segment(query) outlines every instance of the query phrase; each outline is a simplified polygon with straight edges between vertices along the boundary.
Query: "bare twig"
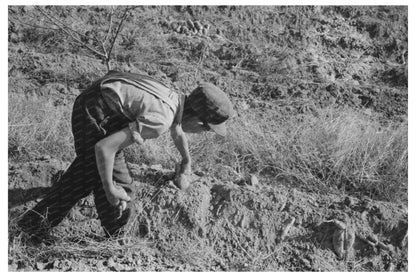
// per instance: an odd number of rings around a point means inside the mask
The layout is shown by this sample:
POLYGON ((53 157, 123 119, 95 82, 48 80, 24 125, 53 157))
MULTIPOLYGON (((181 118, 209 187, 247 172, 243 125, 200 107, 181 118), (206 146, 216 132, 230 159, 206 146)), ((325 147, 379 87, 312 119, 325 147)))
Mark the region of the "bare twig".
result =
POLYGON ((78 38, 74 35, 74 33, 79 35, 80 36, 85 36, 77 32, 51 15, 49 14, 41 8, 37 6, 36 5, 36 9, 38 9, 41 13, 47 17, 50 22, 56 26, 63 32, 67 35, 75 42, 83 47, 84 47, 93 53, 97 55, 102 58, 106 59, 107 58, 104 53, 100 52, 95 49, 91 47, 86 43, 83 42, 78 38))
POLYGON ((110 43, 110 46, 107 53, 107 57, 108 57, 106 60, 107 69, 110 70, 109 61, 110 63, 110 56, 114 47, 115 43, 116 40, 123 26, 124 21, 126 20, 129 14, 128 13, 132 10, 136 8, 134 7, 127 7, 124 12, 119 23, 116 31, 110 43))
POLYGON ((24 22, 20 20, 17 18, 12 18, 14 19, 9 18, 8 21, 11 22, 18 22, 20 24, 39 29, 42 29, 54 31, 60 30, 55 28, 42 26, 41 25, 33 24, 26 22, 24 22))
POLYGON ((103 43, 104 46, 107 41, 109 37, 113 26, 112 27, 113 23, 113 17, 114 11, 112 7, 111 9, 110 16, 110 20, 108 29, 105 36, 103 43))
POLYGON ((108 71, 111 70, 110 63, 111 59, 111 55, 115 47, 115 43, 131 10, 136 8, 133 6, 126 7, 122 13, 116 29, 114 29, 114 10, 112 9, 109 16, 109 23, 107 31, 105 34, 104 38, 97 37, 93 32, 91 35, 81 33, 41 7, 35 5, 35 7, 41 14, 45 16, 49 23, 50 23, 57 28, 50 28, 53 30, 58 30, 69 37, 72 41, 74 43, 84 48, 97 57, 99 57, 106 65, 108 71), (84 42, 92 40, 94 42, 84 42))

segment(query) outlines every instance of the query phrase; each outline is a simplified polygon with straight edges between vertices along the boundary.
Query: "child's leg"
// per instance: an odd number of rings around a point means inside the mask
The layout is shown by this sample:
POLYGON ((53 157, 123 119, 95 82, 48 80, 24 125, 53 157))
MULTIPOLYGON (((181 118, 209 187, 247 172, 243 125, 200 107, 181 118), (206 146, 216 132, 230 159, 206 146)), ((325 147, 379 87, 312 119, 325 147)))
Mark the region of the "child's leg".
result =
POLYGON ((20 227, 25 231, 39 236, 47 232, 50 228, 55 226, 60 223, 70 210, 81 198, 85 197, 93 190, 96 185, 98 173, 97 172, 94 153, 94 144, 103 136, 98 130, 98 126, 94 125, 94 121, 89 114, 86 104, 93 101, 94 99, 92 94, 81 94, 75 101, 72 114, 72 130, 74 137, 75 149, 77 154, 76 158, 57 184, 53 186, 47 196, 31 210, 27 211, 19 222, 20 227))
POLYGON ((85 175, 83 174, 85 167, 78 156, 68 169, 62 176, 58 183, 53 186, 43 200, 36 205, 33 209, 28 211, 24 214, 19 222, 19 226, 28 233, 35 235, 39 235, 46 234, 50 228, 55 226, 60 223, 74 205, 81 199, 87 196, 92 191, 93 186, 86 183, 84 179, 85 175))
POLYGON ((131 199, 131 200, 127 205, 127 207, 120 217, 119 208, 113 206, 108 202, 103 188, 101 184, 95 188, 94 191, 95 202, 97 210, 101 223, 107 234, 112 236, 117 235, 126 224, 131 220, 133 220, 136 213, 134 202, 135 198, 135 191, 134 184, 125 160, 123 152, 121 151, 116 154, 114 165, 113 176, 114 181, 119 185, 123 187, 131 199))

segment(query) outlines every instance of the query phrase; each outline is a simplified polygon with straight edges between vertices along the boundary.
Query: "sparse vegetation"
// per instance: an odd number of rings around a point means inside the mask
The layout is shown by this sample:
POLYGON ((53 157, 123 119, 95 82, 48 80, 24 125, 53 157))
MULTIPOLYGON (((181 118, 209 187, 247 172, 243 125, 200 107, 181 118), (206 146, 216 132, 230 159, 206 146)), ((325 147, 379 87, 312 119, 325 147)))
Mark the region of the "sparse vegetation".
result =
POLYGON ((217 176, 225 179, 234 176, 226 173, 234 172, 242 177, 251 174, 263 174, 273 179, 284 178, 295 181, 300 185, 311 186, 321 190, 336 191, 365 194, 375 199, 391 201, 400 203, 407 200, 407 140, 407 123, 384 125, 364 115, 349 109, 343 110, 336 110, 329 108, 320 110, 316 116, 310 117, 290 117, 276 125, 276 115, 248 115, 237 119, 230 126, 230 136, 219 143, 211 138, 204 138, 195 143, 194 155, 197 159, 196 164, 201 167, 203 171, 208 171, 217 176))
POLYGON ((9 270, 16 270, 201 270, 323 270, 384 271, 394 262, 395 270, 407 270, 407 236, 403 235, 407 228, 408 146, 407 96, 408 18, 406 6, 141 6, 133 7, 87 6, 9 6, 8 121, 9 183, 9 270), (163 81, 180 93, 190 93, 198 81, 209 81, 221 88, 231 97, 238 115, 229 122, 227 138, 219 138, 213 133, 189 137, 194 170, 200 178, 191 194, 186 196, 170 187, 168 180, 179 158, 168 133, 142 147, 132 146, 126 150, 128 162, 141 167, 136 176, 142 183, 140 216, 149 219, 153 229, 147 240, 134 235, 136 226, 124 236, 124 242, 102 239, 92 203, 79 203, 75 211, 82 211, 82 217, 69 217, 54 233, 61 238, 52 245, 34 245, 16 228, 15 219, 41 195, 33 185, 45 180, 54 180, 51 175, 66 168, 47 162, 53 160, 69 162, 74 158, 70 120, 73 101, 78 93, 111 68, 147 74, 163 81), (373 232, 384 242, 396 246, 396 253, 373 252, 364 247, 365 240, 358 240, 357 259, 331 262, 326 236, 320 236, 323 220, 346 217, 346 221, 359 227, 366 235, 373 232), (296 217, 296 236, 288 242, 279 242, 276 237, 283 223, 296 217), (249 186, 252 175, 260 177, 259 186, 249 186), (189 27, 196 22, 202 26, 200 31, 189 27), (149 166, 159 164, 162 169, 152 170, 149 166), (87 258, 97 264, 86 263, 87 258))
POLYGON ((43 156, 47 155, 60 158, 67 161, 72 159, 74 156, 73 152, 72 139, 70 120, 70 110, 68 107, 54 104, 52 100, 45 99, 36 95, 28 96, 20 94, 9 94, 9 143, 8 147, 10 159, 19 160, 29 160, 35 157, 43 156))

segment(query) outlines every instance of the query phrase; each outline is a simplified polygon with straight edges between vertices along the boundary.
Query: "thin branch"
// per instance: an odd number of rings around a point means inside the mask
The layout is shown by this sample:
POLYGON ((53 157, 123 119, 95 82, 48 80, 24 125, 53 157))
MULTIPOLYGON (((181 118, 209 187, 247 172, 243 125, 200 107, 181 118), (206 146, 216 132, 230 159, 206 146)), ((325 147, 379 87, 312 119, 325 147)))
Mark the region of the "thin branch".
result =
POLYGON ((50 22, 56 26, 63 32, 72 38, 73 42, 74 41, 83 47, 87 48, 88 50, 101 57, 107 59, 107 56, 103 53, 91 47, 87 44, 83 42, 77 37, 73 34, 75 33, 81 36, 86 36, 81 34, 80 34, 59 20, 50 15, 41 8, 40 7, 36 7, 41 13, 47 17, 50 22), (61 24, 62 26, 58 25, 61 24))
POLYGON ((49 27, 47 27, 39 25, 29 23, 20 21, 20 20, 16 18, 10 19, 9 17, 8 21, 14 23, 14 22, 18 22, 20 24, 35 28, 42 29, 50 30, 54 31, 58 31, 60 30, 55 28, 49 27))
POLYGON ((113 26, 113 18, 114 12, 113 7, 111 7, 110 18, 109 26, 106 34, 104 40, 103 45, 105 45, 110 35, 111 31, 113 27, 112 24, 113 26))
POLYGON ((135 7, 130 7, 126 8, 120 22, 119 23, 117 30, 112 40, 110 45, 110 49, 108 51, 108 57, 110 57, 112 51, 116 40, 120 31, 121 31, 122 27, 122 26, 128 15, 128 12, 131 10, 135 9, 135 7))

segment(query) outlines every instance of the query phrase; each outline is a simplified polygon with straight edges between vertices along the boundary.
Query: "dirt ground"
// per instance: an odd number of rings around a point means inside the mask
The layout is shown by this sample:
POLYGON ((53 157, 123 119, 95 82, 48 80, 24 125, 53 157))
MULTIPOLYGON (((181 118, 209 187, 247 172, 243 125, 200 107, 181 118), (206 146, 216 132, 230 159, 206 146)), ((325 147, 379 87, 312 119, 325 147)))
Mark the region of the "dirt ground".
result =
MULTIPOLYGON (((8 271, 376 271, 408 271, 408 199, 401 204, 378 201, 363 195, 359 189, 349 195, 298 184, 294 181, 251 175, 221 180, 206 172, 195 171, 191 188, 187 191, 178 190, 172 182, 175 171, 164 164, 169 158, 157 161, 155 165, 130 164, 137 186, 137 215, 128 227, 124 236, 116 239, 105 239, 91 196, 81 200, 60 225, 52 231, 50 240, 39 243, 31 240, 17 228, 16 223, 20 216, 40 200, 68 166, 73 154, 70 130, 70 114, 74 98, 95 79, 106 71, 103 61, 79 46, 75 47, 71 38, 48 28, 32 28, 39 24, 49 27, 43 14, 32 6, 9 6, 8 80, 9 110, 8 219, 8 271), (44 108, 55 112, 47 118, 37 105, 47 103, 44 108)), ((143 6, 138 8, 126 22, 114 49, 114 69, 147 74, 165 82, 177 91, 190 92, 197 81, 204 80, 226 89, 240 115, 265 115, 274 124, 292 116, 310 117, 325 107, 350 107, 382 123, 408 123, 408 47, 407 6, 366 7, 354 6, 253 7, 235 6, 143 6), (204 27, 193 32, 184 25, 195 25, 198 20, 204 27)), ((107 13, 103 7, 74 6, 60 7, 49 6, 44 9, 78 30, 91 30, 91 46, 101 51, 101 46, 95 42, 103 34, 107 42, 107 13)), ((142 162, 150 164, 162 155, 144 152, 142 162)), ((376 183, 381 186, 394 186, 394 175, 391 183, 376 183)), ((407 166, 402 175, 406 177, 402 183, 407 185, 407 166)), ((261 172, 257 169, 243 172, 261 172)))
MULTIPOLYGON (((367 199, 361 200, 348 196, 299 191, 281 183, 264 183, 255 176, 236 182, 223 182, 199 173, 193 176, 192 187, 187 191, 178 190, 172 183, 173 172, 158 165, 149 166, 130 164, 137 184, 137 199, 135 203, 138 213, 123 240, 108 241, 104 238, 91 197, 81 200, 66 219, 53 232, 53 243, 32 244, 17 230, 8 233, 11 246, 26 243, 28 253, 33 253, 32 257, 22 256, 18 259, 9 260, 9 271, 29 271, 33 270, 58 271, 169 271, 173 270, 196 271, 407 271, 407 232, 408 218, 407 207, 367 199)), ((24 210, 32 206, 47 192, 48 186, 54 183, 68 164, 47 157, 34 162, 9 164, 9 216, 12 224, 24 210)))

